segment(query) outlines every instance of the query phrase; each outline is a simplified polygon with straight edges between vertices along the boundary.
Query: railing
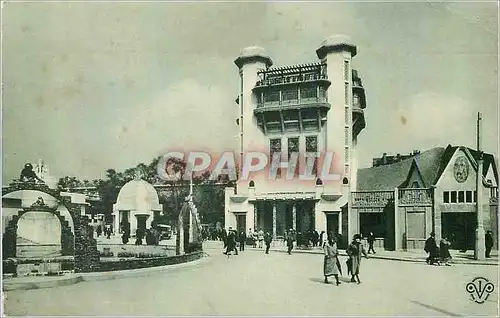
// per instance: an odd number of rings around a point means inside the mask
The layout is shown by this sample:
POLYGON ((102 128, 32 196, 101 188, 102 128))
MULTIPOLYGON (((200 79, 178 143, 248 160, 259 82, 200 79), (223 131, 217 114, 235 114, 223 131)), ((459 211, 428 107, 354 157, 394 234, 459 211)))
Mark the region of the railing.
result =
POLYGON ((433 203, 433 189, 429 188, 419 188, 421 189, 413 188, 406 189, 398 189, 399 195, 399 200, 398 204, 403 205, 429 205, 433 203))
POLYGON ((305 98, 290 100, 275 101, 269 102, 260 102, 257 104, 257 108, 270 107, 285 107, 289 106, 290 107, 300 105, 305 105, 317 103, 328 103, 327 97, 321 97, 305 98))
POLYGON ((293 74, 295 75, 288 75, 278 76, 262 80, 257 81, 255 86, 258 87, 291 83, 305 82, 310 81, 323 80, 327 80, 328 78, 326 74, 311 74, 299 75, 293 74))
POLYGON ((389 203, 394 201, 394 191, 368 191, 364 192, 352 192, 352 201, 354 207, 384 207, 389 203))

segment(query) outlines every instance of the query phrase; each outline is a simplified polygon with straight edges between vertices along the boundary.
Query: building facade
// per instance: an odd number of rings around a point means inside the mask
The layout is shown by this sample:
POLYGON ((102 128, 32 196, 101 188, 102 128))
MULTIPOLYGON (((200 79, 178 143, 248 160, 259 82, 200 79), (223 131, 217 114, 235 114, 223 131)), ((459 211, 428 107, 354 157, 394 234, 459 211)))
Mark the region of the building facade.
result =
POLYGON ((496 160, 492 154, 484 153, 481 180, 478 194, 476 188, 479 152, 466 147, 449 145, 445 147, 436 147, 423 152, 416 152, 409 158, 390 164, 359 170, 358 177, 357 191, 352 193, 352 206, 350 220, 354 231, 366 236, 369 232, 373 232, 377 238, 377 246, 392 250, 423 249, 427 237, 434 231, 438 240, 445 237, 452 242, 452 248, 460 250, 474 250, 475 232, 477 224, 477 196, 481 196, 482 205, 479 210, 482 215, 484 229, 493 231, 494 246, 497 250, 498 234, 498 173, 496 160))
POLYGON ((318 60, 309 64, 272 67, 272 59, 259 47, 245 48, 235 62, 239 70, 239 94, 236 100, 239 107, 238 121, 239 129, 239 143, 237 151, 241 155, 240 166, 246 153, 255 151, 267 153, 271 161, 274 156, 282 163, 274 178, 270 178, 268 173, 252 174, 247 180, 239 179, 235 188, 226 188, 225 201, 225 226, 248 232, 255 229, 272 233, 275 238, 283 235, 286 230, 292 228, 299 232, 314 230, 341 233, 352 232, 347 221, 350 192, 355 191, 357 164, 356 156, 357 138, 365 126, 364 109, 366 105, 365 93, 357 71, 352 68, 352 60, 357 53, 357 49, 346 36, 332 36, 321 43, 316 52, 318 60), (322 167, 318 158, 313 164, 312 175, 318 175, 310 180, 301 180, 297 177, 301 169, 292 164, 295 152, 301 159, 295 162, 303 162, 308 154, 329 153, 335 154, 329 169, 337 176, 334 180, 322 180, 320 174, 322 167))

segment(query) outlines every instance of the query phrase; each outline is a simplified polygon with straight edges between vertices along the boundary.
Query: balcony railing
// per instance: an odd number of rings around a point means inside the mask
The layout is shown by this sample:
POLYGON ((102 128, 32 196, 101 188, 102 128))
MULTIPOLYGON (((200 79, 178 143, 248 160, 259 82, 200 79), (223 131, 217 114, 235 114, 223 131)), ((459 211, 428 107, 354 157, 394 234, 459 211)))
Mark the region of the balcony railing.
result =
POLYGON ((352 192, 352 201, 354 207, 384 207, 389 203, 394 201, 394 191, 369 191, 365 192, 352 192))
POLYGON ((321 80, 328 80, 327 74, 311 74, 299 75, 293 74, 295 75, 288 75, 278 76, 262 80, 257 81, 255 86, 258 87, 277 85, 293 83, 305 82, 321 80))
POLYGON ((321 97, 304 98, 288 100, 276 101, 260 102, 257 104, 257 108, 268 107, 281 107, 279 108, 293 107, 299 105, 304 105, 320 103, 328 103, 327 97, 321 97))
POLYGON ((398 189, 399 195, 399 200, 398 204, 403 205, 431 205, 433 202, 433 190, 430 188, 424 189, 411 188, 407 189, 398 189))

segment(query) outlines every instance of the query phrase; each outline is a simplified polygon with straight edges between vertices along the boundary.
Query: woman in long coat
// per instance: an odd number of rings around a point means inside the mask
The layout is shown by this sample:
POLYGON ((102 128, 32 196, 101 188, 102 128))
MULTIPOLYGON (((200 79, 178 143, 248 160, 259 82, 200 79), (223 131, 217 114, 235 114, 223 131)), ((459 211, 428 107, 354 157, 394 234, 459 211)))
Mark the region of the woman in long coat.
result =
POLYGON ((329 239, 327 244, 326 242, 323 247, 324 251, 324 276, 325 278, 324 283, 329 284, 328 277, 333 275, 335 278, 337 286, 340 285, 339 276, 339 272, 341 275, 341 270, 340 263, 338 257, 338 252, 337 245, 334 239, 329 239))
POLYGON ((368 259, 368 256, 361 242, 361 237, 358 233, 354 237, 352 242, 347 249, 347 253, 349 257, 348 262, 348 269, 351 276, 351 282, 356 282, 360 285, 359 273, 362 254, 368 259))

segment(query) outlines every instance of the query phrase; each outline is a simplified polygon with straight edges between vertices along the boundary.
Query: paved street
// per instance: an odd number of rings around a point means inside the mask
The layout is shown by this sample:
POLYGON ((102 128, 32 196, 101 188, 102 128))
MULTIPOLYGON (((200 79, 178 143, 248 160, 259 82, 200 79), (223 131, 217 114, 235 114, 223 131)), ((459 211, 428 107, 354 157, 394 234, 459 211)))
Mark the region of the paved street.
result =
MULTIPOLYGON (((497 315, 497 289, 484 304, 477 304, 471 301, 465 290, 465 285, 476 276, 482 276, 494 282, 498 290, 498 268, 494 266, 455 265, 451 267, 434 267, 421 264, 373 259, 363 260, 361 271, 362 285, 348 283, 346 277, 340 286, 322 284, 322 255, 304 254, 289 255, 276 252, 266 255, 262 252, 249 250, 229 258, 221 254, 221 250, 209 249, 210 261, 196 266, 185 268, 176 268, 149 276, 102 281, 85 282, 69 286, 46 289, 6 292, 5 311, 7 315, 231 315, 435 315, 497 315)), ((341 261, 345 269, 345 257, 341 261)))

